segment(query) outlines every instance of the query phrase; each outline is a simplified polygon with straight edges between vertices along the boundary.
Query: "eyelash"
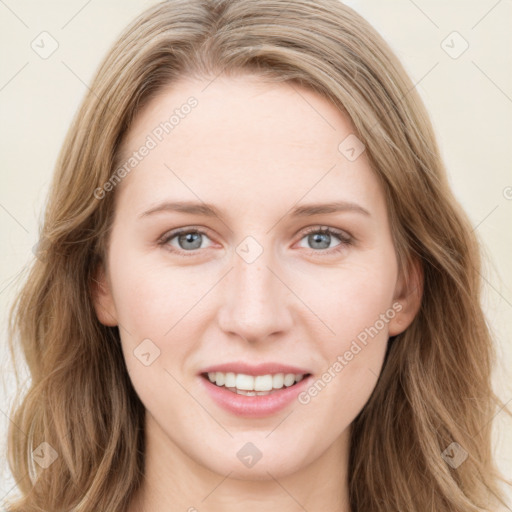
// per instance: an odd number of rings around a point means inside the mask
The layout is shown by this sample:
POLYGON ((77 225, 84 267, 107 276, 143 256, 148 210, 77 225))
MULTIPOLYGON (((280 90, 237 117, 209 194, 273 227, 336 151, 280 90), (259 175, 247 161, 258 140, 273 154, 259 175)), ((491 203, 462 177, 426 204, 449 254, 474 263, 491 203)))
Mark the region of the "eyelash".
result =
MULTIPOLYGON (((314 226, 315 227, 308 228, 302 235, 300 239, 301 240, 308 235, 314 233, 319 233, 333 235, 340 240, 340 244, 330 249, 321 249, 317 250, 313 249, 309 249, 309 253, 312 255, 317 255, 320 253, 326 253, 330 255, 340 252, 348 246, 353 245, 354 239, 347 233, 333 228, 314 226)), ((198 250, 185 251, 183 250, 168 246, 169 241, 180 235, 192 233, 208 236, 208 233, 200 229, 191 227, 178 229, 162 236, 157 244, 164 247, 168 250, 179 255, 188 256, 197 256, 198 250)))

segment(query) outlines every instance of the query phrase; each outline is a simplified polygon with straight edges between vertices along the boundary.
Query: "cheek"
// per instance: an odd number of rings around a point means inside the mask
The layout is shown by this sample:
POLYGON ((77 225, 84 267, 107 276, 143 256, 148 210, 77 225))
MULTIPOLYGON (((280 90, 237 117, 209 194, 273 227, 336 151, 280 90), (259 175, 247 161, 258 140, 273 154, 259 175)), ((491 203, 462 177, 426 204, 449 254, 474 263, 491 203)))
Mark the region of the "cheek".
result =
POLYGON ((184 392, 182 385, 187 385, 183 378, 183 368, 191 352, 197 349, 196 345, 201 336, 194 330, 201 322, 192 322, 187 314, 191 307, 198 299, 193 300, 197 293, 183 282, 179 281, 179 272, 143 268, 139 266, 136 271, 126 274, 119 281, 117 300, 117 307, 120 324, 125 328, 119 327, 125 363, 135 390, 140 399, 148 411, 156 412, 165 409, 168 418, 175 418, 193 406, 188 394, 184 392))
MULTIPOLYGON (((200 309, 190 310, 204 292, 198 284, 192 285, 187 281, 191 273, 144 263, 144 258, 137 258, 118 255, 116 260, 120 262, 111 272, 115 294, 114 298, 119 325, 119 329, 126 366, 133 384, 143 403, 147 406, 155 399, 154 390, 158 389, 165 397, 177 391, 180 397, 180 388, 172 378, 180 369, 190 353, 196 349, 195 342, 201 337, 193 330, 201 325, 200 321, 191 322, 191 318, 200 309)), ((176 375, 181 383, 182 378, 176 375)))
POLYGON ((127 331, 135 335, 159 339, 164 339, 166 335, 184 316, 190 308, 198 299, 197 295, 200 291, 198 285, 190 282, 191 273, 177 268, 167 267, 143 256, 125 254, 122 258, 119 254, 117 261, 123 262, 112 271, 112 277, 114 284, 116 309, 119 320, 125 326, 127 331))
MULTIPOLYGON (((355 262, 348 261, 337 269, 332 269, 319 275, 311 275, 306 281, 302 280, 304 293, 312 307, 331 329, 331 346, 337 350, 343 349, 347 342, 355 338, 367 328, 372 326, 392 307, 397 277, 397 269, 394 263, 394 253, 388 257, 385 253, 374 253, 360 258, 355 262)), ((387 321, 383 327, 379 321, 379 331, 383 330, 387 334, 387 321)))
POLYGON ((310 417, 317 418, 312 426, 313 434, 320 436, 325 434, 323 425, 330 424, 334 429, 329 433, 335 436, 346 429, 362 410, 373 392, 382 368, 388 341, 388 324, 395 314, 394 310, 388 307, 388 293, 364 293, 360 290, 358 294, 346 292, 345 300, 334 301, 330 306, 329 316, 333 319, 330 324, 337 335, 329 339, 320 340, 316 348, 321 352, 326 363, 320 374, 316 375, 312 383, 299 397, 298 401, 310 417))
POLYGON ((336 273, 331 272, 329 279, 324 279, 318 289, 323 293, 310 295, 311 303, 315 303, 319 315, 333 331, 321 340, 317 339, 317 350, 321 351, 325 362, 325 368, 298 402, 310 409, 310 414, 322 416, 327 410, 341 426, 351 422, 366 403, 374 388, 382 367, 388 340, 388 325, 397 312, 392 308, 397 268, 393 264, 393 258, 381 258, 342 267, 336 273))
POLYGON ((309 387, 299 395, 298 402, 301 409, 297 415, 306 418, 316 418, 311 422, 309 433, 313 438, 328 437, 333 440, 351 424, 367 403, 374 389, 377 382, 385 352, 385 340, 374 339, 366 348, 360 345, 359 352, 352 355, 349 361, 344 352, 319 375, 314 379, 309 387), (331 426, 326 430, 326 425, 331 426))

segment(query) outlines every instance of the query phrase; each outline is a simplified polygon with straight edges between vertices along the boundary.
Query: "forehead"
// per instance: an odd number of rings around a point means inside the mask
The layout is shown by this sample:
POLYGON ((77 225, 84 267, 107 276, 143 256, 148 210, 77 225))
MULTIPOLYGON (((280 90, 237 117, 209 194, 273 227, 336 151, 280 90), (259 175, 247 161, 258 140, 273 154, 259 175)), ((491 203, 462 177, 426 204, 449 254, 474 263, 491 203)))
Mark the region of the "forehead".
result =
MULTIPOLYGON (((290 83, 266 83, 261 78, 248 75, 235 77, 219 76, 212 81, 186 79, 170 84, 159 92, 136 117, 123 143, 123 150, 135 148, 149 134, 160 129, 169 146, 178 144, 183 151, 192 148, 201 138, 201 146, 209 150, 227 148, 216 143, 220 141, 230 142, 236 140, 242 150, 246 145, 240 146, 241 141, 251 145, 252 154, 259 148, 252 141, 275 146, 280 144, 293 145, 311 150, 318 147, 319 137, 326 141, 318 151, 325 150, 325 146, 330 145, 332 150, 337 150, 336 140, 339 136, 338 130, 354 132, 350 119, 328 100, 312 90, 290 83), (191 108, 187 105, 192 97, 196 105, 191 108), (327 134, 331 136, 325 140, 327 134)), ((237 151, 235 146, 230 152, 237 151)))
POLYGON ((122 182, 118 192, 125 188, 131 204, 157 199, 173 193, 183 200, 203 198, 204 194, 222 201, 238 196, 248 205, 258 196, 260 207, 262 193, 270 200, 296 203, 306 194, 313 200, 344 200, 344 194, 356 194, 370 201, 378 192, 377 182, 364 153, 354 161, 348 160, 339 150, 339 144, 354 132, 350 119, 328 100, 312 90, 287 83, 266 83, 252 76, 228 77, 220 76, 213 80, 181 80, 163 89, 137 116, 123 143, 123 151, 126 159, 151 139, 151 149, 122 182))

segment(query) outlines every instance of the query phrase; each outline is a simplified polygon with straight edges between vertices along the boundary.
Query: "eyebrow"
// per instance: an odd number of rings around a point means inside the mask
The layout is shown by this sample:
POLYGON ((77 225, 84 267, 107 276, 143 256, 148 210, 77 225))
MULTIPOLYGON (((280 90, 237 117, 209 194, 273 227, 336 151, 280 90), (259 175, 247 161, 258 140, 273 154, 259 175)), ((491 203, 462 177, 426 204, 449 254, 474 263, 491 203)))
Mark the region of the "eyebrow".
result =
MULTIPOLYGON (((355 203, 346 201, 337 201, 333 202, 303 205, 295 208, 284 216, 291 217, 308 217, 316 215, 340 212, 353 212, 362 214, 369 217, 371 216, 370 212, 363 207, 355 203)), ((210 204, 201 202, 190 202, 186 201, 174 202, 165 201, 158 204, 146 211, 140 214, 138 218, 143 218, 156 213, 171 211, 199 215, 210 217, 222 217, 222 213, 214 206, 210 204)))

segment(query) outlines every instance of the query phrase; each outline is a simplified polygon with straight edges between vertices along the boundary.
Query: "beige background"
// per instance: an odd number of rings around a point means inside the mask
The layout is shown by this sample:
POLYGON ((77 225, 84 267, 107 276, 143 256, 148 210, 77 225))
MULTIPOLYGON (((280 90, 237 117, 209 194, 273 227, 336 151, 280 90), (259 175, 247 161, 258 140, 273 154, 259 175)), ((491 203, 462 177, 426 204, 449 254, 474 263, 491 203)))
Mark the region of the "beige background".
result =
MULTIPOLYGON (((511 367, 512 267, 511 263, 512 243, 512 174, 511 169, 512 137, 512 33, 509 28, 512 11, 511 0, 351 0, 346 2, 369 20, 391 45, 412 77, 430 112, 455 193, 468 213, 488 255, 484 277, 486 281, 485 308, 498 344, 499 365, 495 377, 496 388, 501 398, 512 407, 511 367)), ((1 0, 0 5, 0 35, 2 54, 0 76, 1 144, 0 232, 1 238, 0 267, 0 324, 1 328, 0 363, 2 381, 0 385, 0 505, 6 495, 16 490, 3 462, 8 409, 12 399, 12 372, 7 362, 6 343, 6 312, 16 290, 15 276, 33 260, 32 248, 37 240, 37 230, 56 157, 72 117, 83 97, 99 63, 110 45, 128 22, 153 1, 131 0, 90 1, 85 0, 47 1, 1 0), (57 50, 46 59, 41 58, 30 45, 44 30, 59 44, 57 50)), ((499 413, 496 432, 496 450, 499 467, 512 479, 512 430, 503 413, 499 413)))

